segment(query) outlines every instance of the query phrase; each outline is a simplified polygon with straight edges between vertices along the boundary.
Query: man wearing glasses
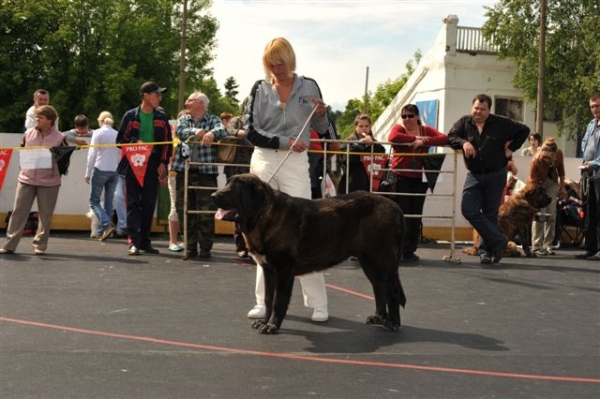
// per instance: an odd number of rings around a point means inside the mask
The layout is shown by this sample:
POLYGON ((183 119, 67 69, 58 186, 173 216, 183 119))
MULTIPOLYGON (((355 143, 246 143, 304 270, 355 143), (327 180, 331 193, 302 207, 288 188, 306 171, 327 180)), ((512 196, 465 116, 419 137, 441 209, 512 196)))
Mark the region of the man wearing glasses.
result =
POLYGON ((149 236, 158 194, 159 184, 167 185, 167 168, 172 150, 172 134, 169 119, 160 106, 162 95, 168 88, 160 87, 155 82, 145 82, 140 89, 142 100, 141 105, 126 112, 121 121, 116 140, 117 144, 167 142, 167 144, 154 145, 148 161, 142 186, 140 184, 126 157, 122 157, 117 171, 125 177, 125 198, 127 206, 127 228, 129 247, 128 255, 138 255, 142 252, 156 255, 159 251, 153 248, 149 236))
POLYGON ((499 208, 506 182, 506 167, 513 154, 527 140, 530 130, 526 125, 502 116, 491 114, 492 99, 484 94, 478 94, 473 100, 470 115, 464 116, 455 123, 448 134, 449 145, 454 149, 463 151, 465 164, 468 170, 463 189, 461 207, 462 214, 480 235, 479 257, 482 264, 499 263, 509 238, 500 232, 497 226, 499 208))
POLYGON ((217 147, 211 144, 227 136, 227 131, 220 117, 208 113, 209 100, 205 93, 195 91, 189 95, 185 103, 188 112, 180 117, 177 122, 176 133, 181 141, 189 143, 191 148, 190 161, 196 163, 190 167, 188 175, 188 186, 204 187, 201 189, 188 189, 187 207, 188 211, 203 211, 204 213, 183 214, 185 192, 184 159, 181 152, 176 153, 171 169, 177 173, 176 180, 177 193, 176 198, 176 206, 180 221, 187 217, 187 243, 182 259, 187 260, 197 257, 206 259, 210 258, 213 245, 215 223, 214 214, 207 211, 216 211, 211 195, 217 188, 218 167, 217 162, 217 147))
POLYGON ((582 140, 583 162, 580 167, 582 171, 582 176, 581 180, 583 185, 584 201, 587 205, 585 212, 585 252, 575 256, 579 259, 596 260, 600 260, 600 92, 595 92, 590 99, 590 109, 594 117, 587 126, 586 133, 582 140))

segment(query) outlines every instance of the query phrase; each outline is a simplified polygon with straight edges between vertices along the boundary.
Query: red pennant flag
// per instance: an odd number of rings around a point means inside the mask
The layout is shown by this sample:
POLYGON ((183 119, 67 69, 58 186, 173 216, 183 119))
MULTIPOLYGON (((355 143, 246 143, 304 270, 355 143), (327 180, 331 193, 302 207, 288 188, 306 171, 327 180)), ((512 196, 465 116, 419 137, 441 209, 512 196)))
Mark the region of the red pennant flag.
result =
POLYGON ((371 178, 371 174, 373 181, 372 191, 379 191, 379 187, 383 174, 381 170, 387 167, 388 161, 388 154, 374 154, 372 155, 361 155, 360 157, 363 164, 368 177, 371 178))
POLYGON ((122 157, 126 156, 129 162, 130 166, 134 173, 141 187, 143 187, 144 179, 149 158, 152 151, 153 147, 152 145, 130 145, 126 146, 122 146, 122 157))
POLYGON ((9 150, 0 150, 0 190, 2 189, 5 177, 8 170, 13 150, 11 149, 7 149, 9 150))

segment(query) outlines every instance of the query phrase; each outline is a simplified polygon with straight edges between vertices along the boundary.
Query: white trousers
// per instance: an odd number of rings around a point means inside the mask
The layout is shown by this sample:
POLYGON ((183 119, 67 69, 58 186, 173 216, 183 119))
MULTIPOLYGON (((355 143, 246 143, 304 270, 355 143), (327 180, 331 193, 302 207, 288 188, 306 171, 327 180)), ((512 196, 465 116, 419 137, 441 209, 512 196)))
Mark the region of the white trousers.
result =
MULTIPOLYGON (((268 181, 270 186, 295 197, 311 199, 311 190, 308 157, 307 152, 299 153, 292 152, 286 160, 287 151, 258 148, 254 149, 251 160, 250 171, 255 174, 264 181, 268 181), (281 168, 277 169, 282 162, 281 168)), ((327 306, 327 297, 323 272, 317 272, 300 276, 299 279, 301 284, 305 306, 314 308, 327 306)), ((255 292, 257 305, 265 306, 265 288, 263 267, 257 267, 255 292)))

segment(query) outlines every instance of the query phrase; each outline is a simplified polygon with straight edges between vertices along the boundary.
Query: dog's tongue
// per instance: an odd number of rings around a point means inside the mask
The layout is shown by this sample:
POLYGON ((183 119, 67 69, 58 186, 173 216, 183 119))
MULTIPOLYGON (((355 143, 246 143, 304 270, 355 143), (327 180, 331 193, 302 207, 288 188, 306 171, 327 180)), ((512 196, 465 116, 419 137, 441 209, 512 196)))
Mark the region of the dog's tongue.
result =
POLYGON ((218 208, 217 212, 215 214, 215 219, 220 220, 222 220, 224 217, 228 212, 228 211, 221 209, 223 208, 218 208))

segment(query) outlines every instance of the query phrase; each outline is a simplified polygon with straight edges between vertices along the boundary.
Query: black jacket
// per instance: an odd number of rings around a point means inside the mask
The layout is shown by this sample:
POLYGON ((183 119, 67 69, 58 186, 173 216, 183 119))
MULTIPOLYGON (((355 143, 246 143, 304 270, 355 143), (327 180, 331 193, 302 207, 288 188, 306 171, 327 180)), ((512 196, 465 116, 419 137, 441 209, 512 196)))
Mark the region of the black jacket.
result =
POLYGON ((530 132, 530 128, 519 122, 498 115, 490 114, 484 124, 483 130, 480 134, 473 118, 469 115, 464 116, 455 123, 448 134, 448 138, 451 148, 458 150, 462 150, 463 144, 467 141, 471 143, 476 150, 476 155, 472 158, 464 158, 467 169, 473 173, 492 172, 505 168, 508 162, 508 159, 505 154, 506 143, 510 142, 508 148, 514 152, 518 150, 527 139, 530 132))

